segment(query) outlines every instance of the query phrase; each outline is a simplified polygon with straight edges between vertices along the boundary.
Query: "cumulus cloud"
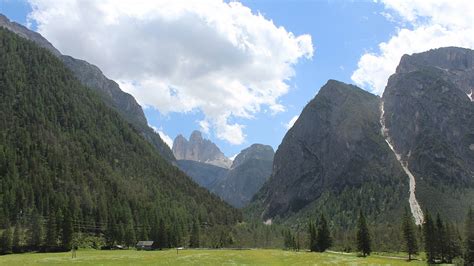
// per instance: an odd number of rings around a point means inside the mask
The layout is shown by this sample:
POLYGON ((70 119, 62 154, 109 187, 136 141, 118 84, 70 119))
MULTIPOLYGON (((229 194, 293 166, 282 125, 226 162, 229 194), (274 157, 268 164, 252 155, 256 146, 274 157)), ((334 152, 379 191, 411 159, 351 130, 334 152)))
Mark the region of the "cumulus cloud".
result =
POLYGON ((222 0, 187 1, 181 0, 106 0, 102 1, 88 0, 28 0, 33 8, 28 20, 36 22, 39 31, 62 52, 88 61, 97 65, 110 77, 118 82, 122 89, 132 94, 143 106, 157 108, 161 113, 200 111, 205 115, 204 123, 199 122, 201 129, 211 129, 216 136, 233 144, 241 144, 245 141, 244 125, 232 122, 233 118, 250 119, 263 110, 268 110, 274 113, 283 111, 284 107, 279 102, 279 98, 290 90, 287 82, 294 74, 293 66, 302 58, 310 58, 314 55, 311 35, 295 35, 282 27, 278 27, 270 20, 237 2, 226 3, 222 0))
POLYGON ((292 128, 299 116, 300 115, 296 115, 292 117, 289 122, 285 124, 285 127, 288 129, 292 128))
POLYGON ((448 46, 458 46, 468 48, 474 48, 474 16, 469 15, 474 13, 474 2, 470 0, 461 0, 457 1, 445 0, 428 1, 420 0, 407 1, 391 0, 382 0, 387 10, 382 14, 392 21, 398 22, 400 26, 395 35, 386 42, 379 43, 379 51, 375 53, 366 53, 362 55, 358 63, 358 69, 352 74, 352 79, 356 84, 365 88, 377 94, 381 95, 383 92, 390 75, 394 73, 402 55, 426 51, 430 49, 448 46))
POLYGON ((150 125, 149 126, 157 133, 158 133, 161 138, 169 147, 171 149, 173 145, 173 140, 170 136, 165 133, 164 132, 162 129, 158 129, 157 127, 150 125))

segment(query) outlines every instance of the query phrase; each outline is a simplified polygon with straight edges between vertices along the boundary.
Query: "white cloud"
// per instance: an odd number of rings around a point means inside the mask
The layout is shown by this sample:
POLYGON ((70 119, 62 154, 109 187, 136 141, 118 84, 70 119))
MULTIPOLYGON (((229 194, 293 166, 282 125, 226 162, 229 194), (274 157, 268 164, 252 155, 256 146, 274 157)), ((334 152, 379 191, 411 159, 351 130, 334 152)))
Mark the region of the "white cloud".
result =
POLYGON ((62 52, 88 61, 99 66, 108 76, 119 82, 122 88, 133 95, 142 105, 157 108, 161 113, 200 110, 205 116, 205 120, 218 138, 226 140, 233 144, 241 144, 245 141, 244 125, 230 122, 235 117, 249 119, 267 108, 274 113, 286 110, 279 102, 279 98, 288 92, 288 81, 294 74, 293 66, 302 58, 312 58, 313 48, 310 34, 296 36, 282 27, 278 27, 271 21, 238 2, 218 0, 188 1, 180 0, 100 0, 29 0, 33 10, 28 18, 38 24, 38 30, 62 52))
POLYGON ((294 115, 286 125, 285 123, 285 127, 288 129, 290 129, 295 123, 299 116, 300 115, 295 115, 295 117, 294 115))
POLYGON ((352 79, 356 84, 365 88, 377 94, 381 95, 386 85, 389 76, 394 73, 402 55, 426 51, 430 49, 448 46, 456 46, 468 48, 474 48, 474 17, 474 2, 470 0, 457 0, 459 1, 445 0, 428 1, 420 0, 409 1, 391 0, 383 0, 382 2, 389 13, 384 13, 386 17, 393 21, 398 21, 403 27, 398 29, 397 33, 386 42, 379 43, 379 53, 365 53, 360 59, 358 63, 358 69, 352 74, 352 79))
POLYGON ((149 125, 155 132, 159 134, 162 140, 168 145, 170 149, 173 147, 173 140, 170 136, 165 133, 164 132, 162 128, 158 129, 157 127, 150 125, 149 125))

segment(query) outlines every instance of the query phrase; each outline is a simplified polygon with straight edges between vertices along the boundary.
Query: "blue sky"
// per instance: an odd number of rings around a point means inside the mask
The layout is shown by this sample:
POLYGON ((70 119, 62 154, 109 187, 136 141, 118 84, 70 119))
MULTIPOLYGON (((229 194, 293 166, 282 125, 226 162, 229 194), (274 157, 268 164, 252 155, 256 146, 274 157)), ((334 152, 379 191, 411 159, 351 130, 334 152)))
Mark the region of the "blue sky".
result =
MULTIPOLYGON (((288 86, 288 92, 276 97, 277 103, 285 108, 279 112, 272 112, 269 104, 260 104, 257 109, 250 111, 250 116, 240 115, 227 115, 225 125, 240 125, 243 136, 237 145, 218 132, 219 125, 211 123, 210 130, 205 136, 215 142, 227 156, 231 156, 254 143, 267 144, 277 148, 287 130, 286 125, 293 117, 298 115, 306 104, 316 95, 319 89, 329 78, 359 85, 368 90, 380 94, 383 90, 383 84, 396 65, 399 57, 404 53, 416 52, 444 45, 459 45, 471 48, 473 41, 457 38, 435 39, 440 37, 440 33, 430 34, 430 28, 442 27, 446 28, 445 37, 460 35, 455 30, 472 30, 472 20, 468 18, 456 21, 456 28, 437 15, 442 13, 443 9, 425 5, 425 1, 416 1, 404 7, 400 2, 387 0, 382 3, 371 1, 338 1, 242 0, 242 5, 251 9, 254 19, 260 12, 264 17, 263 24, 268 21, 272 21, 275 27, 269 26, 272 33, 277 32, 277 27, 283 27, 287 34, 292 33, 287 39, 289 43, 296 43, 291 36, 310 35, 315 54, 309 59, 308 52, 293 57, 295 62, 288 65, 294 70, 294 75, 280 77, 288 86), (425 35, 422 42, 416 39, 421 35, 425 35), (385 42, 385 48, 378 46, 385 42), (431 38, 435 41, 426 43, 431 38)), ((220 115, 213 113, 212 102, 205 107, 197 107, 190 110, 174 108, 172 103, 166 103, 159 94, 154 94, 156 104, 149 104, 144 93, 146 80, 138 74, 130 78, 128 74, 123 72, 136 70, 110 67, 105 60, 95 60, 100 53, 85 52, 74 46, 77 40, 65 41, 64 28, 59 28, 57 21, 45 19, 45 14, 52 8, 38 0, 35 15, 29 22, 42 24, 41 31, 60 51, 86 60, 101 67, 109 77, 120 80, 132 80, 133 82, 123 82, 123 89, 131 93, 145 106, 144 110, 150 124, 173 138, 179 134, 188 137, 193 130, 200 128, 200 121, 211 121, 220 115), (142 91, 129 87, 137 84, 133 81, 138 77, 142 78, 142 91)), ((26 0, 0 0, 0 11, 12 20, 23 24, 27 23, 26 15, 33 10, 26 0)), ((159 25, 155 23, 146 29, 147 34, 144 39, 139 41, 146 42, 148 37, 159 25)), ((89 31, 93 26, 83 29, 72 25, 70 31, 89 31)), ((284 49, 267 43, 265 48, 284 49)), ((166 56, 158 53, 157 60, 166 60, 166 56)), ((214 47, 211 38, 210 42, 203 44, 214 47)), ((155 81, 150 84, 167 86, 155 81)), ((160 72, 160 78, 169 78, 160 72)), ((472 3, 462 7, 472 8, 472 3)), ((159 69, 163 65, 158 65, 153 69, 159 69)), ((227 51, 217 51, 225 55, 227 51)), ((197 46, 200 40, 196 40, 197 46)))

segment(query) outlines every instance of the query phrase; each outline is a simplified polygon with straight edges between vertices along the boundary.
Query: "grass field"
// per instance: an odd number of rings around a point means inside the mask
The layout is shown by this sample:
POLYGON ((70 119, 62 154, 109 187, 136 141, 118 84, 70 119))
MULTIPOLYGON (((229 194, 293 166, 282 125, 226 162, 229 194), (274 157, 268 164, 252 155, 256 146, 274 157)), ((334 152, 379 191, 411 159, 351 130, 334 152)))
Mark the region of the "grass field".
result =
POLYGON ((257 249, 259 250, 180 250, 177 256, 176 250, 156 251, 146 251, 124 250, 110 251, 88 250, 79 250, 75 259, 71 259, 71 253, 37 253, 17 254, 4 256, 0 256, 0 265, 408 265, 425 265, 425 263, 418 261, 413 261, 409 263, 405 260, 375 256, 371 256, 366 258, 360 258, 353 254, 315 253, 257 249))

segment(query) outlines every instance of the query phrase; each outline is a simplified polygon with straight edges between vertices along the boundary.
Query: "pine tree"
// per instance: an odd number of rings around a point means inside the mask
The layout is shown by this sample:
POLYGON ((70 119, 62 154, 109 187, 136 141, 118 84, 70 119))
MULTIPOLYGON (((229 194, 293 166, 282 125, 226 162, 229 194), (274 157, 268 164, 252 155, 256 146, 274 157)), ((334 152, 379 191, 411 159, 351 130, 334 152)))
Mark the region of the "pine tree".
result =
POLYGON ((310 251, 314 252, 318 250, 316 238, 317 237, 317 233, 314 223, 310 221, 308 226, 309 236, 309 247, 310 251))
POLYGON ((319 252, 323 252, 329 248, 332 244, 332 240, 327 222, 326 218, 322 213, 321 215, 318 226, 316 239, 317 247, 319 252))
POLYGON ((415 224, 412 217, 407 209, 405 209, 404 217, 403 218, 402 227, 403 237, 405 241, 405 247, 409 257, 408 260, 411 260, 411 256, 414 254, 417 254, 418 250, 417 239, 416 237, 415 224))
POLYGON ((11 254, 12 252, 13 243, 12 238, 12 232, 11 228, 8 223, 7 226, 5 230, 3 231, 0 242, 0 253, 3 254, 11 254))
POLYGON ((37 213, 34 213, 33 216, 31 224, 29 230, 29 236, 28 243, 29 247, 33 249, 33 250, 38 249, 42 245, 43 237, 43 229, 41 216, 37 213))
POLYGON ((425 211, 425 214, 423 227, 423 231, 425 250, 428 262, 429 263, 434 263, 437 254, 436 253, 436 243, 437 239, 436 234, 436 229, 433 221, 428 211, 425 211))
POLYGON ((126 246, 131 247, 135 245, 136 243, 136 238, 134 228, 132 222, 129 222, 125 230, 125 232, 124 241, 126 246))
POLYGON ((462 255, 461 246, 462 241, 459 234, 456 230, 453 224, 450 223, 445 225, 446 241, 446 255, 445 255, 447 264, 448 263, 452 263, 453 259, 461 255, 462 255))
POLYGON ((465 263, 466 265, 470 265, 474 264, 474 212, 472 208, 470 208, 467 215, 466 219, 465 228, 465 239, 466 243, 465 244, 466 248, 465 253, 465 263))
POLYGON ((358 223, 357 234, 357 248, 359 252, 361 252, 364 257, 371 254, 371 243, 370 234, 367 225, 365 217, 362 211, 360 211, 358 223))
POLYGON ((57 234, 57 230, 55 216, 51 211, 49 216, 47 224, 46 233, 45 246, 49 249, 54 249, 57 245, 57 238, 58 240, 57 234))
POLYGON ((448 245, 446 237, 446 233, 444 224, 439 213, 437 214, 436 225, 436 231, 435 229, 436 235, 436 258, 440 259, 442 263, 446 262, 445 255, 446 257, 446 246, 448 245))
POLYGON ((198 248, 200 245, 200 232, 199 225, 197 220, 194 220, 194 221, 191 233, 190 240, 190 247, 193 248, 198 248))
POLYGON ((62 247, 66 250, 70 250, 72 247, 73 233, 73 225, 71 216, 69 211, 65 211, 62 223, 62 228, 61 243, 62 247))
POLYGON ((115 239, 114 235, 115 229, 115 222, 112 216, 110 214, 107 223, 107 225, 105 233, 105 239, 106 245, 110 247, 114 245, 114 241, 115 239))
POLYGON ((159 224, 158 233, 159 249, 168 248, 168 234, 167 230, 166 225, 163 219, 160 219, 159 224))

